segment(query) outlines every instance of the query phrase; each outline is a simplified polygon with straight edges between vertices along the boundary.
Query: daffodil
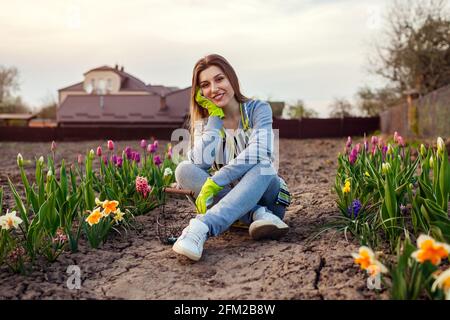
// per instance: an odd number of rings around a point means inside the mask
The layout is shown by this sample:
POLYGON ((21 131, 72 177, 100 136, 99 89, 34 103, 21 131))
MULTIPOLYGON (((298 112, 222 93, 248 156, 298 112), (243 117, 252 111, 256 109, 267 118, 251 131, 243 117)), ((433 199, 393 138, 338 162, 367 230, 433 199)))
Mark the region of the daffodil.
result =
POLYGON ((366 270, 367 270, 368 274, 373 277, 376 276, 381 273, 387 273, 388 271, 388 269, 380 262, 376 260, 375 260, 373 264, 369 265, 366 270))
POLYGON ((95 203, 97 206, 101 206, 104 209, 102 213, 104 216, 108 216, 111 212, 114 213, 119 209, 117 207, 119 203, 120 202, 113 200, 112 201, 108 200, 101 201, 97 198, 95 198, 95 203))
POLYGON ((391 167, 390 163, 383 163, 382 166, 382 172, 385 174, 390 171, 391 167))
POLYGON ((433 292, 438 288, 442 289, 443 290, 445 294, 446 300, 450 300, 450 269, 447 269, 447 270, 443 272, 437 277, 432 286, 432 290, 433 292))
POLYGON ((349 193, 351 190, 351 184, 349 180, 348 179, 345 183, 344 188, 343 186, 342 191, 345 195, 345 193, 349 193))
POLYGON ((365 175, 368 177, 370 177, 370 175, 368 171, 365 171, 365 175))
POLYGON ((437 242, 429 236, 425 235, 420 235, 417 240, 417 245, 419 250, 414 251, 411 256, 415 259, 420 263, 424 263, 426 261, 430 261, 434 265, 439 265, 442 259, 447 258, 450 252, 450 246, 444 243, 437 242))
POLYGON ((7 210, 7 212, 4 216, 0 216, 0 227, 5 230, 8 230, 12 228, 17 228, 23 221, 22 219, 16 216, 16 211, 8 212, 7 210))
POLYGON ((85 221, 89 223, 90 226, 97 224, 98 224, 103 216, 104 215, 100 212, 100 208, 95 208, 86 219, 85 221))
POLYGON ((437 150, 438 154, 442 155, 445 147, 445 144, 442 138, 440 137, 438 137, 437 140, 437 150))
POLYGON ((119 202, 115 200, 105 200, 102 204, 102 208, 105 209, 101 212, 104 216, 108 216, 110 213, 114 213, 118 210, 117 205, 118 207, 119 202))
POLYGON ((119 207, 115 213, 114 217, 114 221, 117 223, 123 220, 123 217, 125 213, 123 211, 122 213, 119 207))
POLYGON ((360 265, 361 269, 366 270, 370 267, 368 266, 374 265, 376 260, 374 252, 369 248, 365 246, 361 246, 358 253, 352 253, 352 257, 354 258, 354 262, 359 265, 360 265))

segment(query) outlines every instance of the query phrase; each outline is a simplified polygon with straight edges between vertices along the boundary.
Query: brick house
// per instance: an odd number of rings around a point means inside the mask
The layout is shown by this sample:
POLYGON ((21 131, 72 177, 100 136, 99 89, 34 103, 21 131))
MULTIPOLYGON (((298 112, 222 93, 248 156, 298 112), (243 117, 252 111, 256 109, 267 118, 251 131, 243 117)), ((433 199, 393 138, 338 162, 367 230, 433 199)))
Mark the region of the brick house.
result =
POLYGON ((124 71, 124 67, 116 67, 103 66, 89 70, 84 75, 84 80, 80 82, 58 90, 57 122, 59 126, 70 127, 91 126, 100 127, 129 127, 133 126, 146 127, 175 127, 183 124, 189 111, 190 87, 183 89, 158 85, 146 84, 139 79, 124 71))

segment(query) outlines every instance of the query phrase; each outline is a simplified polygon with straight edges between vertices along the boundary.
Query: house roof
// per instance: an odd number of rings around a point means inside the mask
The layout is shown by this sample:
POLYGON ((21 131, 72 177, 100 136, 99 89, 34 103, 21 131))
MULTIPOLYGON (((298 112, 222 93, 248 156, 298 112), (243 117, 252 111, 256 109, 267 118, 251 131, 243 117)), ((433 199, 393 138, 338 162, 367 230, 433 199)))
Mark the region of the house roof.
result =
POLYGON ((94 124, 99 123, 153 123, 157 122, 176 123, 183 122, 184 118, 188 111, 188 107, 185 102, 189 99, 186 97, 187 91, 179 90, 178 94, 172 96, 166 100, 166 108, 161 109, 161 97, 156 95, 116 95, 112 94, 108 95, 69 95, 60 106, 57 114, 58 118, 58 122, 67 123, 81 122, 94 124))
MULTIPOLYGON (((161 85, 146 85, 143 81, 124 71, 118 68, 114 68, 106 65, 91 69, 84 73, 83 75, 96 71, 111 71, 119 75, 121 80, 121 86, 120 91, 145 91, 162 96, 164 96, 174 91, 179 90, 179 87, 168 87, 161 85)), ((83 81, 74 84, 60 89, 57 91, 84 91, 83 81)))

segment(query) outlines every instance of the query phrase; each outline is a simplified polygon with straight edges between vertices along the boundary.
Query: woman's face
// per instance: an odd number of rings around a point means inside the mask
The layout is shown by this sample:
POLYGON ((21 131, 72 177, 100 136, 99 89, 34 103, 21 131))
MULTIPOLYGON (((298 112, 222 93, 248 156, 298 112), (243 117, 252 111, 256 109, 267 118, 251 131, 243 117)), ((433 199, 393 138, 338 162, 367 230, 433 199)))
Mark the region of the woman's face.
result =
POLYGON ((234 97, 235 94, 230 82, 223 71, 219 67, 215 66, 211 66, 199 73, 199 86, 201 89, 203 96, 209 99, 214 102, 217 106, 222 107, 226 106, 234 97))

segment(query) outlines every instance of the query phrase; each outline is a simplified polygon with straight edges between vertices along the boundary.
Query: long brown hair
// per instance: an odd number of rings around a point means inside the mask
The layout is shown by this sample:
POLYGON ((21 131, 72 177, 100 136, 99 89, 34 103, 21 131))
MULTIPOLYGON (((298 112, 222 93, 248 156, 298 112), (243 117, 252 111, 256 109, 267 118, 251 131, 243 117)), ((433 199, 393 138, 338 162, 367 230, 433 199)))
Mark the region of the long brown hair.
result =
POLYGON ((196 89, 198 85, 198 78, 200 73, 211 66, 217 66, 222 70, 228 79, 234 91, 236 100, 240 103, 244 102, 248 100, 241 92, 238 78, 233 68, 225 58, 217 54, 210 54, 198 60, 194 67, 193 71, 190 104, 190 114, 189 127, 191 135, 191 143, 193 139, 195 122, 208 117, 208 111, 199 105, 195 100, 196 89))

